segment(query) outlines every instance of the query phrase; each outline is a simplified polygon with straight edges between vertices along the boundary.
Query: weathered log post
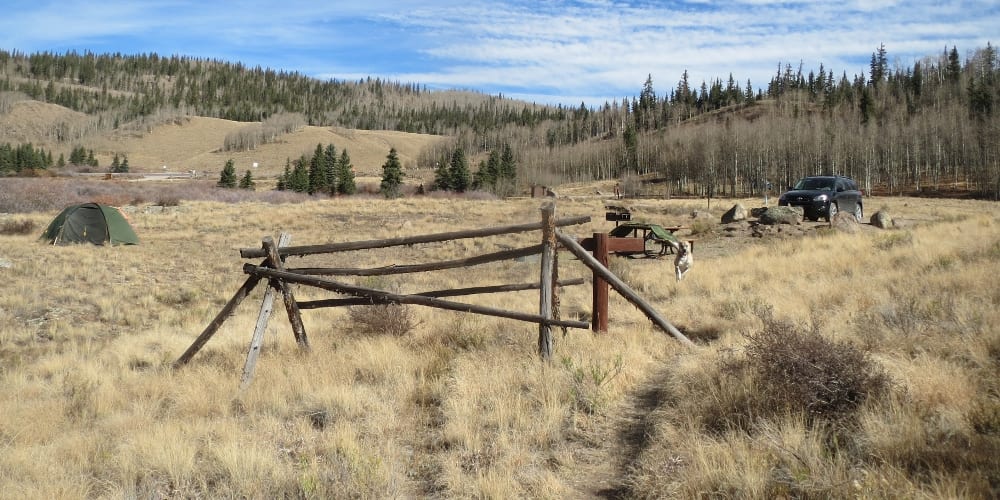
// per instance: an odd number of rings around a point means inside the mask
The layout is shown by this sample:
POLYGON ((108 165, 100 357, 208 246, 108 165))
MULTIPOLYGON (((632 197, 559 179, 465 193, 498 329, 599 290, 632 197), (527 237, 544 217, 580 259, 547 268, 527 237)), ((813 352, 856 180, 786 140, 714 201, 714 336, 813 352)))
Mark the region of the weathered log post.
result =
MULTIPOLYGON (((542 247, 540 279, 540 316, 546 319, 551 319, 553 311, 553 292, 554 282, 553 278, 554 258, 556 243, 554 218, 555 204, 549 203, 542 207, 541 211, 542 219, 542 247)), ((544 323, 539 323, 538 352, 543 360, 550 361, 552 353, 552 344, 551 325, 544 323)))
MULTIPOLYGON (((264 295, 253 335, 252 336, 241 378, 240 390, 242 390, 249 386, 252 379, 255 368, 262 346, 267 324, 272 313, 276 292, 280 290, 282 291, 288 286, 275 279, 271 279, 264 295)), ((284 267, 277 253, 273 239, 268 236, 263 239, 262 246, 268 254, 268 267, 280 269, 284 267)), ((292 239, 289 233, 280 233, 277 247, 287 246, 292 239)))
POLYGON ((193 356, 197 353, 218 330, 228 317, 232 315, 236 308, 258 284, 261 278, 258 276, 250 276, 246 280, 223 308, 182 355, 174 362, 173 367, 178 368, 188 363, 193 356))
MULTIPOLYGON (((599 333, 607 333, 608 327, 609 287, 608 282, 602 278, 599 273, 593 272, 592 313, 592 331, 599 333)), ((608 236, 605 232, 593 233, 594 243, 594 249, 593 253, 594 257, 603 267, 607 268, 609 264, 608 236)))
MULTIPOLYGON (((272 287, 276 287, 281 291, 284 305, 292 328, 295 339, 300 348, 308 350, 309 348, 308 340, 297 302, 291 289, 291 285, 281 280, 270 280, 272 287)), ((278 255, 277 248, 269 237, 264 240, 264 247, 268 254, 268 258, 271 263, 271 267, 277 270, 284 270, 284 264, 282 258, 278 255)), ((280 243, 287 237, 290 241, 290 236, 285 233, 281 233, 279 237, 279 242, 278 247, 285 246, 280 243)))

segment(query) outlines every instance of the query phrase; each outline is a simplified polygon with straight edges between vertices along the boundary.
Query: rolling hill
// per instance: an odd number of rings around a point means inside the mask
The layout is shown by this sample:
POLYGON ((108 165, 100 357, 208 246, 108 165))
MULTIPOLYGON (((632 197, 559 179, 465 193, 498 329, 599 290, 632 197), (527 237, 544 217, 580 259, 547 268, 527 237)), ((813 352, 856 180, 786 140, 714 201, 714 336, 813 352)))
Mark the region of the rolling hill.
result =
MULTIPOLYGON (((219 171, 228 159, 233 159, 238 171, 242 172, 257 164, 253 175, 258 178, 275 177, 281 173, 288 159, 293 160, 304 154, 311 155, 317 144, 334 144, 338 151, 347 148, 359 176, 378 176, 389 150, 395 147, 405 168, 416 168, 418 155, 426 147, 449 139, 442 136, 391 131, 356 130, 337 127, 306 126, 280 137, 277 142, 265 144, 252 151, 222 151, 226 135, 251 125, 247 123, 207 117, 187 116, 173 119, 139 132, 132 130, 115 130, 86 138, 86 147, 93 149, 102 168, 110 165, 115 154, 128 156, 131 172, 159 172, 165 170, 175 172, 194 170, 207 175, 219 171)), ((58 105, 31 100, 14 103, 8 112, 0 114, 0 142, 31 143, 52 152, 54 156, 67 155, 75 144, 55 141, 58 128, 83 128, 94 118, 58 105)))

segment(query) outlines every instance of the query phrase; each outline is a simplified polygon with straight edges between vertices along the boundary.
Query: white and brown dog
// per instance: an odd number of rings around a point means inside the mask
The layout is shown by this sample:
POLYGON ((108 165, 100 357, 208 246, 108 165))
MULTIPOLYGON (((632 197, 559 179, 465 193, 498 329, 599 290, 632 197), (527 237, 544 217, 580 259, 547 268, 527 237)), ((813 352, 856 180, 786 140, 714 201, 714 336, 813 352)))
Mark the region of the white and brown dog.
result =
POLYGON ((690 269, 693 264, 693 256, 690 243, 686 241, 681 241, 677 247, 677 253, 674 261, 676 278, 678 281, 682 280, 684 276, 690 269))

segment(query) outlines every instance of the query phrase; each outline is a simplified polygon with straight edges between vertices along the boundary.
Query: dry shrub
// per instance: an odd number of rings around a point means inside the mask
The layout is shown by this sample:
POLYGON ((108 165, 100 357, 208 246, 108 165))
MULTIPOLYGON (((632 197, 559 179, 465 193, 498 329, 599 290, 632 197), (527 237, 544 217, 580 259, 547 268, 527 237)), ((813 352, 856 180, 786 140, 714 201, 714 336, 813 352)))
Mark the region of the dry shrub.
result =
POLYGON ((168 196, 162 196, 157 199, 156 205, 167 207, 175 207, 180 205, 180 198, 176 195, 170 195, 168 196))
POLYGON ((31 220, 8 220, 0 224, 0 235, 25 235, 33 233, 36 228, 35 222, 31 220))
POLYGON ((634 172, 624 172, 619 183, 623 196, 627 198, 634 198, 640 196, 643 187, 642 178, 634 172))
POLYGON ((352 331, 357 334, 366 335, 380 335, 385 334, 395 336, 403 336, 408 334, 415 325, 413 314, 408 305, 396 303, 388 303, 360 306, 353 306, 348 309, 350 319, 355 327, 352 331))
POLYGON ((814 328, 808 330, 798 325, 765 317, 762 331, 746 334, 748 343, 745 349, 745 357, 732 363, 727 371, 748 374, 754 378, 757 392, 748 403, 755 407, 755 415, 764 416, 803 412, 810 423, 841 421, 853 414, 868 398, 878 398, 887 394, 891 381, 883 369, 870 359, 867 354, 852 344, 832 341, 824 337, 814 328))

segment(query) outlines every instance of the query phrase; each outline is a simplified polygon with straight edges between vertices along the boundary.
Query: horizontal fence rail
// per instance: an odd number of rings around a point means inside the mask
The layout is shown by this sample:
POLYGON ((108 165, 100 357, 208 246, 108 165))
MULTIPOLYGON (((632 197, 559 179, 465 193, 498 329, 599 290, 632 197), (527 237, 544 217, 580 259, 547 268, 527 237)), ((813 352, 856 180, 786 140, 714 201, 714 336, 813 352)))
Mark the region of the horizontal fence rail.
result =
MULTIPOLYGON (((290 256, 298 256, 380 248, 438 242, 463 239, 511 234, 541 230, 542 222, 458 231, 416 236, 385 239, 315 245, 282 247, 278 249, 279 255, 283 257, 290 256)), ((562 227, 582 224, 590 222, 590 216, 579 216, 555 221, 556 227, 562 227)), ((266 257, 266 251, 258 248, 244 248, 239 250, 242 258, 266 257)))

